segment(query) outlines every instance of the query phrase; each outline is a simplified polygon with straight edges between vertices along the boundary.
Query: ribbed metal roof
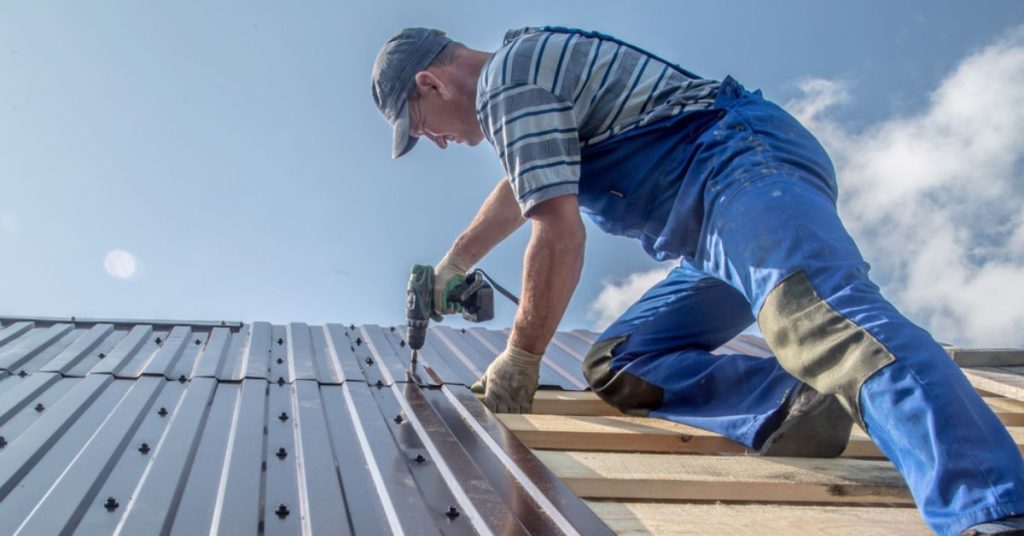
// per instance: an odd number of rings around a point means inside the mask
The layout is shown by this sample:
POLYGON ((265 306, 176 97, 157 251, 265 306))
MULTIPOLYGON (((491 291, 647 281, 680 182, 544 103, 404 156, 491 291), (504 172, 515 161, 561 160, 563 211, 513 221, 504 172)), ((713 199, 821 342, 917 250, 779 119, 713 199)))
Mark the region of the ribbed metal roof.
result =
MULTIPOLYGON (((408 380, 401 330, 371 326, 157 324, 10 319, 0 331, 0 533, 33 535, 77 532, 89 534, 298 534, 391 533, 610 534, 604 523, 478 402, 465 385, 504 344, 504 333, 484 330, 433 329, 422 359, 438 374, 423 386, 408 380)), ((564 372, 578 375, 579 350, 588 344, 582 334, 562 333, 564 372)), ((546 374, 557 383, 572 379, 553 367, 546 374)))
MULTIPOLYGON (((215 378, 222 381, 261 379, 291 383, 298 380, 312 380, 322 384, 338 384, 355 379, 390 385, 403 378, 411 356, 404 339, 404 327, 287 324, 275 326, 265 322, 238 324, 107 321, 89 320, 0 318, 0 370, 13 374, 56 372, 65 377, 83 377, 95 373, 112 374, 115 378, 136 379, 145 376, 162 376, 169 379, 215 378)), ((441 325, 431 327, 419 358, 434 374, 422 374, 423 381, 434 385, 449 384, 472 385, 506 344, 507 332, 479 328, 455 329, 441 325)), ((540 377, 541 386, 575 391, 588 388, 579 366, 596 334, 584 331, 558 332, 546 351, 540 377)), ((717 351, 767 356, 766 346, 758 339, 741 335, 717 351)))

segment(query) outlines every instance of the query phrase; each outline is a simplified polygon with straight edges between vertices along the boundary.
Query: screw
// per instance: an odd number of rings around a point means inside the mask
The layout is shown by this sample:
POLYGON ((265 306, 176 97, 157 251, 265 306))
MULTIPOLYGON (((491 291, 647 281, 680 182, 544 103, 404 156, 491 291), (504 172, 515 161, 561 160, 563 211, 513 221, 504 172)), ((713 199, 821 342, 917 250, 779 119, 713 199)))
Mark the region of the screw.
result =
POLYGON ((41 403, 37 403, 37 404, 34 409, 38 412, 42 412, 45 410, 45 406, 41 403))
POLYGON ((24 369, 20 371, 19 370, 18 376, 23 378, 27 376, 28 375, 26 371, 24 369))
POLYGON ((7 441, 5 437, 4 436, 0 436, 0 448, 5 448, 7 444, 7 441))
POLYGON ((364 360, 367 365, 372 366, 374 361, 373 360, 371 357, 366 357, 365 360, 364 360))
POLYGON ((118 508, 119 504, 115 497, 111 496, 107 498, 105 504, 104 502, 104 506, 108 511, 112 511, 117 508, 118 508))
POLYGON ((399 414, 394 418, 394 422, 397 424, 401 424, 403 421, 404 420, 401 414, 399 414))
POLYGON ((455 506, 450 506, 447 511, 445 515, 448 517, 452 519, 456 518, 461 514, 455 506))
POLYGON ((280 503, 275 511, 276 515, 280 518, 284 518, 288 516, 290 512, 286 505, 280 503))
POLYGON ((282 358, 278 358, 276 361, 277 364, 281 364, 283 363, 283 359, 282 358))
POLYGON ((143 442, 139 448, 138 451, 144 455, 147 454, 150 450, 148 443, 143 442))
POLYGON ((395 327, 394 326, 390 326, 390 331, 393 332, 395 331, 395 327))
POLYGON ((418 463, 422 463, 427 459, 421 454, 417 454, 415 461, 418 463))
POLYGON ((361 345, 362 343, 362 339, 358 337, 357 336, 356 342, 355 340, 357 346, 361 345))
POLYGON ((165 407, 161 407, 158 412, 158 415, 162 417, 165 417, 168 413, 168 412, 165 407))
POLYGON ((283 338, 278 338, 277 340, 277 344, 279 345, 283 345, 283 338))
POLYGON ((278 418, 281 422, 284 422, 288 420, 288 416, 286 412, 282 411, 278 418))
POLYGON ((101 352, 101 353, 98 354, 98 358, 102 359, 106 357, 106 354, 101 352))
POLYGON ((181 383, 185 383, 186 381, 186 376, 183 374, 181 374, 178 379, 179 382, 181 383))
POLYGON ((196 339, 194 342, 195 345, 200 345, 201 343, 200 339, 196 339))
POLYGON ((279 376, 277 383, 279 386, 283 386, 285 382, 286 381, 282 378, 284 377, 279 376))
POLYGON ((461 328, 461 331, 460 329, 461 334, 465 334, 466 333, 466 329, 465 328, 461 328))
POLYGON ((281 447, 277 450, 276 455, 278 458, 283 460, 287 456, 287 452, 285 448, 281 447))
POLYGON ((400 347, 405 347, 406 345, 406 343, 404 339, 403 339, 401 340, 400 341, 400 347))
POLYGON ((375 386, 379 389, 383 387, 383 383, 382 381, 378 379, 375 384, 375 386))
POLYGON ((350 330, 354 331, 355 329, 355 325, 353 324, 352 323, 349 327, 350 330))
POLYGON ((162 344, 162 339, 159 337, 158 336, 155 340, 156 344, 162 344))

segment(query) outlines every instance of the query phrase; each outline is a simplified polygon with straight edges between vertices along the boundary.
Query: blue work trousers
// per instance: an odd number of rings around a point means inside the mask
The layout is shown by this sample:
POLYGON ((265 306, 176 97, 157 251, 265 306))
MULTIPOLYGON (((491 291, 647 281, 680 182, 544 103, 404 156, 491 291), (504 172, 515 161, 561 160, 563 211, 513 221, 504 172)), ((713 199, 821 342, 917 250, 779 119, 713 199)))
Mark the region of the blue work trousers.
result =
MULTIPOLYGON (((855 352, 857 345, 868 345, 890 361, 856 384, 853 407, 873 440, 903 475, 927 524, 939 534, 956 534, 973 524, 1024 513, 1024 466, 1017 446, 956 365, 926 331, 909 321, 882 296, 868 275, 868 267, 836 213, 837 188, 830 160, 813 136, 782 109, 727 78, 721 88, 714 122, 696 133, 670 127, 637 132, 584 157, 583 179, 601 185, 581 194, 581 204, 602 227, 630 219, 614 212, 616 199, 598 197, 602 188, 631 193, 632 170, 652 165, 646 157, 678 132, 670 150, 683 154, 674 171, 658 170, 659 193, 672 184, 680 190, 638 203, 631 228, 605 229, 640 239, 655 258, 684 257, 680 265, 613 323, 597 341, 626 337, 611 353, 611 371, 628 373, 660 389, 660 405, 650 409, 650 415, 714 431, 756 450, 783 419, 787 397, 804 378, 777 349, 778 359, 710 353, 754 322, 775 288, 796 274, 811 286, 817 309, 833 316, 857 337, 837 343, 807 338, 793 348, 832 344, 835 351, 855 352), (606 177, 626 177, 623 184, 608 184, 606 177), (622 157, 606 157, 612 149, 622 157)), ((784 337, 786 329, 772 326, 770 330, 784 337)))

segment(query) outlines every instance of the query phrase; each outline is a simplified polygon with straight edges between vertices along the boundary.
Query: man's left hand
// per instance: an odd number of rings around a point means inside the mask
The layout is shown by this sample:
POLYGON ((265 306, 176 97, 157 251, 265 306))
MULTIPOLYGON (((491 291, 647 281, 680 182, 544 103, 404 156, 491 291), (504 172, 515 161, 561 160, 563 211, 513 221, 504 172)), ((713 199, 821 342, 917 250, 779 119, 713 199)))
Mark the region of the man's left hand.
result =
POLYGON ((539 369, 542 356, 525 351, 509 344, 506 348, 487 369, 483 376, 470 388, 476 393, 486 393, 483 402, 493 413, 528 413, 532 411, 532 402, 539 383, 539 369))

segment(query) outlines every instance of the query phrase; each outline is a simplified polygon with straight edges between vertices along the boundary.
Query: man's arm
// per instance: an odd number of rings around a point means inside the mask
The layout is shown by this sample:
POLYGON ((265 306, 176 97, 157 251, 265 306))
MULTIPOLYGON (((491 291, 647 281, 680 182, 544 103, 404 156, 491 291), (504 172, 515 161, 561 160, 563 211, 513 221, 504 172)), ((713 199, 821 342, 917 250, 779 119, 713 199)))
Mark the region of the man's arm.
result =
POLYGON ((524 261, 522 296, 509 342, 513 346, 534 354, 542 354, 553 336, 579 280, 583 263, 585 240, 585 230, 580 216, 578 201, 576 195, 563 195, 546 201, 534 207, 530 214, 532 222, 532 233, 524 261))
POLYGON ((522 215, 509 181, 503 177, 485 200, 472 222, 456 240, 451 250, 459 258, 465 262, 467 268, 473 266, 498 244, 519 228, 526 220, 522 215))

